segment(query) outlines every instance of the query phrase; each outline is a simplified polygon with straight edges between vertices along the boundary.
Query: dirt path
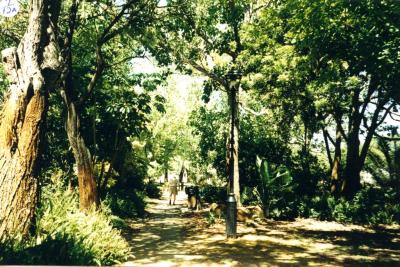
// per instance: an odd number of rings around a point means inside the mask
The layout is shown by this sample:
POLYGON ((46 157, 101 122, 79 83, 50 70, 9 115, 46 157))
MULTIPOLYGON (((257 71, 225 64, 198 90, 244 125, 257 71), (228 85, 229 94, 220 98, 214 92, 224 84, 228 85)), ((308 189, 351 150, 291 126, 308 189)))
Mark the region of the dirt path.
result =
POLYGON ((400 228, 396 227, 381 229, 375 229, 352 225, 346 225, 330 222, 321 222, 309 219, 297 220, 293 222, 268 221, 255 227, 248 227, 239 223, 238 230, 239 239, 233 240, 225 240, 223 220, 209 227, 203 213, 193 213, 184 208, 184 194, 180 192, 176 206, 170 206, 165 198, 158 200, 150 200, 148 207, 149 218, 138 221, 129 221, 131 229, 127 236, 132 248, 135 259, 124 264, 126 266, 260 266, 400 266, 400 228))

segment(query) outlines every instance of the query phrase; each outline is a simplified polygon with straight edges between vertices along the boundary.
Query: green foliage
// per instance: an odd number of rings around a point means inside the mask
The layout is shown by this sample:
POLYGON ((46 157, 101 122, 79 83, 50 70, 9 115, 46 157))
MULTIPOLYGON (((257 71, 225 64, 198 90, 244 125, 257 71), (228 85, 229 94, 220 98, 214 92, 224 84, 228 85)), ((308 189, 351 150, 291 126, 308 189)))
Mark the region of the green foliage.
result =
POLYGON ((259 171, 259 175, 260 181, 256 188, 257 196, 259 200, 263 207, 265 216, 268 217, 272 216, 275 217, 284 217, 290 215, 285 213, 290 210, 286 209, 290 204, 290 199, 293 199, 293 187, 294 189, 293 179, 288 169, 284 166, 280 165, 281 166, 272 167, 270 163, 266 160, 261 160, 258 156, 256 163, 259 171))
POLYGON ((393 188, 400 188, 400 149, 396 147, 393 143, 386 140, 382 138, 378 138, 375 142, 372 143, 366 160, 365 169, 367 171, 371 174, 376 182, 381 186, 385 187, 390 186, 393 188))
MULTIPOLYGON (((399 222, 400 152, 386 140, 362 138, 385 130, 382 123, 389 106, 394 111, 400 100, 398 85, 400 78, 400 5, 395 1, 301 0, 269 1, 266 9, 264 1, 194 0, 170 0, 165 8, 155 8, 158 1, 136 1, 110 30, 106 43, 101 48, 105 69, 92 92, 85 90, 93 77, 98 56, 96 49, 99 37, 121 8, 104 0, 82 2, 78 12, 78 20, 72 46, 74 98, 83 100, 77 110, 81 116, 80 130, 91 152, 95 166, 111 164, 113 171, 108 184, 117 184, 105 194, 104 211, 86 215, 78 213, 76 193, 59 188, 45 187, 34 238, 27 240, 16 239, 3 245, 3 263, 50 264, 112 264, 126 256, 126 245, 111 225, 123 227, 123 220, 112 216, 111 212, 121 217, 144 216, 145 210, 144 194, 158 199, 161 195, 160 187, 153 183, 144 184, 144 177, 158 177, 183 162, 187 163, 189 178, 196 181, 210 179, 211 168, 223 186, 227 175, 228 105, 225 94, 228 85, 226 73, 233 67, 241 70, 239 161, 240 184, 244 204, 262 203, 267 217, 279 218, 312 217, 324 220, 375 224, 399 222), (346 152, 353 147, 360 166, 372 175, 380 188, 364 188, 350 201, 332 196, 327 188, 317 188, 329 176, 328 160, 317 136, 323 130, 331 132, 342 125, 342 170, 346 165, 346 152), (182 85, 189 76, 164 73, 145 74, 135 71, 134 57, 146 57, 150 54, 162 65, 174 64, 177 70, 192 74, 195 70, 203 76, 185 89, 182 85), (360 155, 368 150, 365 165, 360 155)), ((47 122, 47 147, 42 159, 47 173, 58 167, 68 174, 65 179, 73 179, 73 160, 65 132, 65 108, 59 94, 50 92, 47 122)), ((15 45, 12 33, 22 37, 29 12, 24 12, 14 19, 1 19, 0 48, 15 45)), ((207 202, 223 202, 226 198, 226 187, 200 186, 200 197, 207 202)), ((69 21, 68 5, 71 1, 65 1, 60 18, 60 28, 64 33, 69 21)), ((9 85, 0 66, 0 95, 9 85)))
POLYGON ((154 182, 150 181, 149 183, 145 184, 145 191, 144 191, 147 197, 152 198, 160 199, 162 194, 161 186, 157 184, 154 182))
MULTIPOLYGON (((307 190, 307 194, 312 195, 316 191, 314 178, 322 178, 311 174, 316 172, 310 151, 313 145, 317 148, 317 142, 312 142, 313 137, 323 130, 332 130, 339 125, 344 132, 343 135, 355 137, 353 141, 347 141, 347 149, 342 151, 344 155, 348 151, 355 151, 352 161, 344 161, 344 169, 354 170, 363 165, 365 156, 374 133, 382 130, 386 108, 399 103, 397 86, 394 81, 400 77, 400 73, 396 65, 399 61, 398 49, 400 38, 399 20, 400 16, 399 5, 394 1, 345 1, 341 0, 317 1, 290 0, 271 2, 269 8, 263 9, 254 21, 243 26, 242 36, 244 49, 239 58, 249 76, 243 80, 244 89, 257 91, 260 104, 274 113, 273 120, 283 135, 290 135, 287 140, 303 145, 301 149, 291 144, 291 150, 303 150, 297 162, 302 166, 300 176, 289 163, 294 177, 302 188, 307 190), (369 136, 362 143, 362 135, 369 136), (374 104, 377 108, 370 109, 374 104), (352 126, 346 128, 347 123, 352 126)), ((358 179, 355 183, 358 191, 358 179)), ((352 179, 347 177, 340 177, 346 179, 352 179)))
POLYGON ((113 217, 104 205, 104 211, 91 212, 87 215, 78 210, 78 200, 76 192, 66 188, 58 182, 53 185, 48 185, 43 188, 43 192, 41 205, 37 212, 37 223, 35 227, 35 233, 30 239, 22 239, 17 237, 0 245, 0 264, 19 264, 62 265, 110 265, 118 263, 124 260, 130 255, 130 251, 128 243, 122 237, 120 231, 112 227, 113 217))
POLYGON ((209 185, 205 185, 205 186, 200 187, 199 191, 200 199, 205 202, 210 203, 218 203, 225 202, 227 197, 227 188, 225 187, 218 187, 209 185))
POLYGON ((304 217, 311 217, 323 220, 332 220, 345 223, 353 223, 377 225, 378 224, 391 224, 400 222, 400 206, 396 200, 395 192, 389 189, 368 187, 358 192, 352 200, 347 200, 343 198, 336 199, 332 196, 325 194, 315 196, 311 198, 303 198, 298 205, 298 215, 304 217))
POLYGON ((103 203, 110 208, 113 214, 123 218, 142 217, 145 213, 145 208, 146 204, 144 200, 144 195, 142 192, 130 189, 130 190, 117 189, 113 189, 108 192, 106 197, 103 203))
MULTIPOLYGON (((226 140, 228 131, 226 122, 227 110, 223 99, 220 99, 218 103, 212 101, 205 105, 200 106, 199 109, 193 111, 191 114, 189 123, 192 128, 193 134, 198 137, 199 141, 198 153, 199 160, 201 164, 207 165, 211 164, 218 172, 219 176, 225 176, 226 168, 226 140)), ((221 98, 220 94, 218 97, 221 98)))
POLYGON ((3 66, 1 64, 0 67, 0 101, 3 102, 3 98, 5 93, 8 86, 8 80, 7 80, 5 75, 3 66))
MULTIPOLYGON (((198 138, 192 134, 193 127, 188 122, 190 113, 198 107, 200 98, 200 92, 198 91, 200 83, 186 75, 172 75, 168 80, 168 86, 164 87, 159 87, 153 94, 163 95, 163 104, 164 110, 160 111, 157 107, 158 104, 153 102, 152 111, 150 115, 149 131, 142 135, 142 140, 146 143, 145 148, 148 154, 147 155, 151 162, 151 170, 148 175, 154 178, 165 174, 166 170, 173 171, 178 173, 181 167, 184 162, 189 169, 193 169, 192 163, 195 167, 198 156, 198 138)), ((157 102, 157 96, 153 99, 157 102)))
MULTIPOLYGON (((240 136, 239 140, 240 154, 239 166, 240 180, 241 187, 255 187, 258 183, 258 170, 254 163, 256 160, 256 155, 267 158, 273 163, 289 165, 290 161, 290 152, 288 148, 287 136, 280 131, 276 131, 275 123, 273 126, 269 114, 262 116, 255 116, 243 110, 240 115, 240 136)), ((226 100, 222 94, 214 92, 210 102, 201 106, 191 114, 190 120, 190 124, 193 128, 193 132, 199 139, 199 149, 198 153, 200 162, 205 165, 210 165, 217 170, 219 177, 226 177, 226 154, 228 131, 228 109, 226 100)), ((259 102, 257 98, 249 93, 243 92, 240 100, 253 108, 260 108, 259 102)))
POLYGON ((245 186, 241 191, 241 200, 243 205, 257 205, 259 204, 258 191, 257 193, 255 189, 254 191, 254 187, 249 187, 245 186))
POLYGON ((207 220, 207 224, 210 226, 215 224, 216 222, 216 216, 213 212, 209 212, 207 215, 206 220, 207 220))

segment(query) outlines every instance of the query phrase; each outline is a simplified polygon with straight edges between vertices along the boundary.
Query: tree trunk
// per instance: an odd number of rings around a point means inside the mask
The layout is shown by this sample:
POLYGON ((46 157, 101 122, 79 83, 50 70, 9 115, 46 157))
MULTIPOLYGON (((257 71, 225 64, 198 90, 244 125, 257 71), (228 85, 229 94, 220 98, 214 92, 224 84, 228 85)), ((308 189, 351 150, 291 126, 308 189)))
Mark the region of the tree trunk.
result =
POLYGON ((73 98, 72 78, 71 67, 68 72, 67 77, 61 90, 61 94, 67 107, 66 130, 70 146, 71 146, 77 168, 77 172, 79 188, 79 201, 81 210, 86 211, 93 207, 97 209, 98 203, 98 197, 93 165, 90 151, 87 147, 84 139, 81 134, 80 121, 75 102, 73 98))
POLYGON ((346 166, 344 172, 344 179, 342 184, 341 191, 343 195, 350 199, 359 191, 361 187, 360 178, 360 174, 362 165, 360 161, 360 156, 359 152, 360 142, 358 134, 358 127, 355 127, 356 130, 351 131, 348 136, 347 145, 346 166))
POLYGON ((351 113, 349 117, 348 128, 348 136, 346 142, 347 147, 346 162, 346 166, 344 172, 343 182, 341 188, 341 193, 349 199, 353 198, 356 192, 361 188, 360 177, 360 173, 362 165, 360 162, 360 143, 359 136, 360 126, 362 119, 362 114, 360 114, 360 106, 361 104, 359 99, 361 88, 354 91, 352 98, 351 113))
POLYGON ((333 161, 330 148, 328 137, 329 134, 326 129, 323 129, 323 135, 327 157, 331 171, 333 167, 333 161))
POLYGON ((229 98, 231 117, 230 140, 230 155, 229 162, 230 160, 229 168, 230 170, 229 174, 230 180, 230 184, 233 180, 233 185, 229 186, 231 190, 233 186, 233 190, 238 206, 241 206, 240 192, 239 169, 239 154, 238 156, 239 148, 239 132, 238 101, 238 87, 233 87, 229 89, 229 98))
POLYGON ((336 128, 336 137, 334 147, 334 156, 332 164, 331 175, 331 193, 336 194, 340 193, 341 184, 342 184, 340 172, 341 166, 341 146, 342 138, 341 133, 339 129, 339 125, 336 128))
POLYGON ((14 48, 5 49, 2 53, 2 60, 4 64, 6 74, 10 83, 8 95, 3 106, 0 125, 0 241, 18 233, 27 234, 33 220, 39 192, 38 173, 40 169, 39 157, 45 117, 47 109, 48 90, 57 86, 60 72, 59 52, 56 35, 57 29, 53 28, 57 21, 60 10, 60 5, 59 1, 41 0, 31 0, 29 4, 30 8, 30 15, 27 30, 19 45, 18 49, 14 48))
POLYGON ((64 65, 63 76, 63 85, 60 92, 66 106, 67 111, 66 126, 65 125, 68 138, 74 157, 77 169, 78 182, 79 186, 79 198, 80 208, 82 211, 86 211, 92 208, 97 208, 99 202, 93 164, 91 154, 81 133, 80 122, 80 117, 77 106, 78 101, 75 92, 73 81, 72 52, 72 43, 75 27, 78 8, 78 1, 73 0, 69 12, 70 13, 69 22, 69 29, 66 37, 64 41, 63 54, 64 65))
POLYGON ((98 204, 98 197, 91 154, 81 133, 79 116, 77 112, 75 104, 69 97, 65 95, 65 90, 63 94, 67 107, 67 116, 66 129, 69 142, 76 162, 79 187, 79 192, 80 210, 86 211, 92 208, 97 208, 98 204))

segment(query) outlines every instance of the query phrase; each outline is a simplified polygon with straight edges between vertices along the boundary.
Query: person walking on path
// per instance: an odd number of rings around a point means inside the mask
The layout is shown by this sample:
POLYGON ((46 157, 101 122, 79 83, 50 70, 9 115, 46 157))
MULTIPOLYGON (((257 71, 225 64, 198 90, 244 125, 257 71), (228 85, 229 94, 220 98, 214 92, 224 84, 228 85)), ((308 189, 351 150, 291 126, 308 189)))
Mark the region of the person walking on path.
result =
POLYGON ((176 197, 176 196, 178 192, 178 180, 174 177, 173 176, 169 182, 169 190, 170 194, 169 199, 169 204, 170 206, 172 201, 172 205, 175 205, 176 197))
POLYGON ((179 176, 179 178, 180 190, 182 191, 184 187, 184 185, 187 181, 187 171, 183 163, 182 166, 179 176))

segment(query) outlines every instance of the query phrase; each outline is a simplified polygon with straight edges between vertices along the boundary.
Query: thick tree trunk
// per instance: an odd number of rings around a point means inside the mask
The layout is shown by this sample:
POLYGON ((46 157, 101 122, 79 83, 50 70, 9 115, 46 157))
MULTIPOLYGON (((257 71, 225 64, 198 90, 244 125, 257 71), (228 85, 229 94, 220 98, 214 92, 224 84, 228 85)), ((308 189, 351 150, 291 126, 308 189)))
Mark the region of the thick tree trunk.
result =
POLYGON ((360 178, 360 174, 362 166, 362 164, 360 161, 360 153, 359 155, 360 142, 358 132, 358 127, 356 126, 354 130, 350 132, 348 137, 347 144, 346 166, 344 172, 344 178, 341 189, 342 194, 348 198, 352 198, 361 188, 360 178))
POLYGON ((359 160, 350 158, 347 157, 346 167, 344 173, 344 178, 345 178, 342 185, 342 194, 348 198, 350 199, 353 198, 356 193, 361 189, 360 176, 360 172, 361 172, 359 160))
POLYGON ((349 118, 348 127, 348 136, 346 141, 347 149, 346 160, 346 164, 344 172, 343 182, 341 186, 341 193, 350 200, 357 193, 361 187, 360 178, 360 173, 362 166, 360 159, 360 142, 359 138, 360 126, 362 119, 362 115, 360 112, 360 102, 359 98, 361 89, 359 89, 354 91, 352 98, 351 111, 349 118))
POLYGON ((61 94, 67 107, 66 130, 70 146, 71 146, 77 168, 77 172, 79 188, 79 201, 81 210, 86 211, 92 208, 97 208, 98 204, 98 195, 91 154, 81 133, 80 125, 80 121, 75 102, 71 99, 73 99, 72 77, 71 68, 70 68, 65 79, 63 88, 61 90, 61 94))
MULTIPOLYGON (((230 182, 233 181, 233 189, 238 206, 241 206, 240 192, 239 169, 239 132, 238 101, 238 88, 233 87, 229 89, 229 98, 231 117, 230 142, 230 151, 229 156, 230 154, 229 162, 230 162, 229 166, 230 172, 229 171, 230 182)), ((231 190, 232 189, 232 185, 230 185, 231 190)))
POLYGON ((97 208, 98 204, 98 197, 97 188, 95 180, 94 170, 90 151, 87 147, 84 139, 81 134, 80 125, 80 121, 74 101, 69 101, 64 92, 64 99, 66 100, 67 110, 67 116, 66 129, 69 142, 76 162, 79 187, 79 193, 80 209, 84 211, 89 210, 92 208, 97 208))
POLYGON ((34 212, 37 204, 39 187, 38 178, 38 172, 40 168, 39 155, 42 138, 42 133, 47 107, 47 97, 49 89, 55 87, 60 73, 59 51, 56 40, 56 29, 52 25, 56 25, 60 9, 59 1, 41 0, 30 0, 30 16, 27 30, 18 48, 10 48, 3 51, 2 58, 10 84, 8 93, 2 111, 0 125, 0 241, 19 233, 27 233, 34 217, 34 212))
MULTIPOLYGON (((361 188, 361 184, 360 173, 364 165, 371 142, 373 138, 374 133, 381 122, 378 122, 380 110, 383 108, 387 101, 383 100, 377 107, 371 119, 371 124, 368 129, 364 142, 360 152, 360 144, 359 135, 361 120, 360 114, 356 112, 352 115, 349 134, 347 142, 347 149, 346 166, 344 176, 345 179, 343 183, 342 189, 342 193, 348 198, 352 198, 361 188)), ((380 119, 383 121, 387 115, 387 113, 380 119)))

